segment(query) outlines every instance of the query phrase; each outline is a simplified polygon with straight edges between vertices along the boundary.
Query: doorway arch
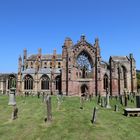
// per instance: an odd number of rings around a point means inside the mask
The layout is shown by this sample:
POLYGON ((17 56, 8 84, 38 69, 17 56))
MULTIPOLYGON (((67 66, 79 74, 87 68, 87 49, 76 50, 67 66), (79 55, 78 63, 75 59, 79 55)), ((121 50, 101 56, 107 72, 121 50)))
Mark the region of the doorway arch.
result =
POLYGON ((88 94, 88 86, 86 84, 82 84, 84 85, 81 85, 81 93, 84 94, 88 94))

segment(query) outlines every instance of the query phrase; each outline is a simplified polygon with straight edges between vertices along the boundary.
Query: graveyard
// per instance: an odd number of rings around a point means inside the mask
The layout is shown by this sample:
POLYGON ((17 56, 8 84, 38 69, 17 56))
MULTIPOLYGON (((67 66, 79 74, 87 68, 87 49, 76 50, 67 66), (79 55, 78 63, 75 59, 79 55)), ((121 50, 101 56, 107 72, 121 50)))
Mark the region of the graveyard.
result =
MULTIPOLYGON (((39 97, 35 96, 16 96, 16 103, 18 110, 18 114, 16 119, 11 119, 11 115, 13 110, 13 106, 8 105, 9 97, 1 94, 0 99, 0 139, 3 140, 47 140, 78 140, 76 139, 83 140, 132 140, 130 139, 136 140, 140 140, 140 117, 136 116, 128 116, 128 117, 124 115, 124 111, 125 105, 120 103, 119 99, 114 97, 109 99, 111 107, 107 108, 102 104, 102 100, 99 101, 99 97, 92 97, 91 100, 84 100, 82 104, 82 109, 81 104, 80 97, 71 97, 63 96, 61 102, 58 102, 57 96, 51 96, 51 108, 52 118, 49 122, 44 120, 47 114, 46 103, 42 100, 42 96, 39 97), (93 111, 94 107, 96 107, 96 118, 94 123, 92 123, 93 111), (114 110, 117 104, 117 109, 115 112, 114 110)), ((127 101, 127 107, 134 108, 136 107, 136 102, 135 97, 127 101)))

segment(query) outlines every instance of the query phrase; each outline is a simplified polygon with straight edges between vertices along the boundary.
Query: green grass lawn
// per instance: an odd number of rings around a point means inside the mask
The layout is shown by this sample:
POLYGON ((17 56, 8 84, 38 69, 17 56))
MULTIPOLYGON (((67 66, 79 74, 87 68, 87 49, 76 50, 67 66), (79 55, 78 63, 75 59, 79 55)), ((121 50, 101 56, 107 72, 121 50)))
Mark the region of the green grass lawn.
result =
MULTIPOLYGON (((114 112, 114 105, 116 104, 116 100, 114 99, 111 100, 111 104, 112 108, 110 109, 102 108, 98 106, 95 98, 91 101, 85 101, 84 108, 82 111, 80 108, 80 99, 77 97, 64 97, 64 101, 62 102, 60 110, 58 110, 57 105, 57 100, 55 96, 52 97, 52 111, 53 119, 51 123, 44 123, 44 118, 46 115, 46 106, 42 102, 41 97, 39 100, 36 96, 34 97, 27 97, 25 101, 23 97, 16 97, 17 105, 19 110, 18 114, 18 118, 15 120, 11 120, 11 114, 13 109, 12 106, 8 106, 8 96, 0 96, 0 140, 140 140, 140 117, 127 117, 123 115, 123 107, 118 102, 119 108, 119 112, 114 112), (92 124, 90 120, 91 120, 94 106, 98 107, 96 122, 96 124, 92 124)), ((135 104, 129 102, 128 107, 135 107, 135 104)))

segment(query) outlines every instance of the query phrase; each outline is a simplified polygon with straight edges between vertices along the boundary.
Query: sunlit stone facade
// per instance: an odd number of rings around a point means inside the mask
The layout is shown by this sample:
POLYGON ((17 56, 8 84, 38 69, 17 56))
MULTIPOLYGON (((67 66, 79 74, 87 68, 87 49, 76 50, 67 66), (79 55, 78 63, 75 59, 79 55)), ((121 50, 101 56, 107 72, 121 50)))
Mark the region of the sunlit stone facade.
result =
MULTIPOLYGON (((135 60, 132 54, 128 56, 110 56, 110 57, 108 62, 102 60, 100 52, 99 40, 96 37, 94 44, 87 42, 85 37, 83 34, 79 40, 75 45, 70 38, 66 38, 62 47, 62 54, 57 54, 56 50, 54 50, 53 54, 42 54, 42 50, 39 48, 38 53, 28 56, 26 48, 23 53, 23 58, 19 56, 18 65, 18 74, 14 76, 17 80, 16 89, 17 87, 17 94, 22 94, 26 93, 33 94, 43 93, 55 94, 62 93, 65 95, 71 95, 80 96, 82 92, 88 95, 99 95, 97 94, 105 95, 107 88, 111 95, 116 95, 123 94, 125 88, 129 92, 137 92, 136 75, 136 67, 135 60)), ((0 90, 3 91, 7 91, 8 85, 8 80, 10 74, 4 82, 1 77, 0 86, 0 90)))

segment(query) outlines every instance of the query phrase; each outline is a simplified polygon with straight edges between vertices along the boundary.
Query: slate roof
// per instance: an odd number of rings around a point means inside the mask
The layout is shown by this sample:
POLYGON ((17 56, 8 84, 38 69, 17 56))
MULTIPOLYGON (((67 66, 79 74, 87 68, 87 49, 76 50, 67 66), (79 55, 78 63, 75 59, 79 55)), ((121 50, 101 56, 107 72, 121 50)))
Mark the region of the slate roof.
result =
MULTIPOLYGON (((54 55, 50 54, 45 54, 47 55, 43 55, 42 54, 41 59, 46 59, 44 60, 48 59, 48 60, 52 59, 52 56, 54 55)), ((35 55, 31 55, 26 59, 34 61, 37 59, 38 54, 33 54, 35 55)), ((62 59, 62 55, 61 54, 57 54, 56 57, 56 59, 60 59, 61 60, 62 59)))
MULTIPOLYGON (((52 70, 51 68, 40 68, 38 72, 40 74, 50 74, 52 70)), ((24 74, 34 74, 35 73, 35 69, 33 68, 29 68, 21 72, 24 74)), ((54 68, 54 73, 60 73, 60 69, 62 68, 56 68, 55 70, 54 68)))
POLYGON ((29 68, 21 72, 24 74, 34 74, 35 73, 35 69, 33 68, 29 68))

